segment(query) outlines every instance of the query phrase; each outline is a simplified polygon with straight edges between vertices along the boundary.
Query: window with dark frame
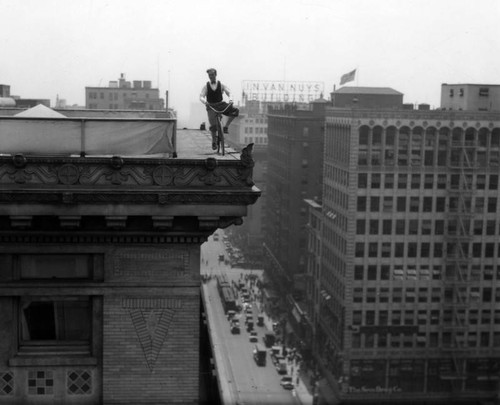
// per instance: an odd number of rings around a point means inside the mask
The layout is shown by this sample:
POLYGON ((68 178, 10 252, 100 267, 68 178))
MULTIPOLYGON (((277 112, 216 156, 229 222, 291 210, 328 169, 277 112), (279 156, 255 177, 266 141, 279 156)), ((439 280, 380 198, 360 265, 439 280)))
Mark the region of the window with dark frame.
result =
POLYGON ((71 345, 72 347, 79 346, 87 349, 90 343, 91 325, 91 309, 90 296, 84 297, 67 297, 54 299, 51 297, 25 297, 21 299, 20 308, 20 319, 21 323, 20 338, 20 346, 21 350, 30 346, 46 349, 50 346, 71 345))
MULTIPOLYGON (((93 297, 89 295, 70 295, 52 296, 34 295, 20 297, 18 301, 19 321, 18 336, 19 352, 26 354, 49 354, 55 352, 90 354, 92 330, 92 303, 93 297)), ((76 254, 22 254, 17 257, 18 278, 22 282, 52 283, 62 281, 69 283, 73 281, 92 280, 97 276, 94 271, 94 255, 76 254)))

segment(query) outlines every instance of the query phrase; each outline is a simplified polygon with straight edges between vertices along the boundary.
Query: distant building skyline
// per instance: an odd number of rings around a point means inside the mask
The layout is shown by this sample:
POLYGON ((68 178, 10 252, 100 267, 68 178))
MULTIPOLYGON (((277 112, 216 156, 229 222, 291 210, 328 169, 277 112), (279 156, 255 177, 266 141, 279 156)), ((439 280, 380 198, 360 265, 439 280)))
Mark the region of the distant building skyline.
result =
POLYGON ((162 110, 165 106, 165 100, 159 97, 159 88, 151 88, 152 82, 147 80, 141 81, 142 80, 127 81, 123 72, 117 81, 110 81, 108 87, 95 87, 89 86, 85 87, 85 104, 87 109, 120 109, 143 110, 162 110))

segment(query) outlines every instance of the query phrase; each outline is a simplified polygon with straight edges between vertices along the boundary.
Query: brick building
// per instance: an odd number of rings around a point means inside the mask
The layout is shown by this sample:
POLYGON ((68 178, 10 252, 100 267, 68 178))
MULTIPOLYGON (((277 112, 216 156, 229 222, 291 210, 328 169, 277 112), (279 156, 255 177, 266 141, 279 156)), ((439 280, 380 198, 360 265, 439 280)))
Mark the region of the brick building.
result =
POLYGON ((303 199, 321 196, 324 116, 326 100, 318 100, 300 108, 291 104, 286 104, 282 107, 270 107, 268 111, 268 160, 267 197, 265 217, 266 225, 264 237, 264 249, 267 260, 266 272, 281 290, 283 295, 292 294, 298 297, 305 291, 304 277, 306 269, 306 260, 307 240, 305 231, 307 207, 303 199))
POLYGON ((136 80, 131 82, 126 80, 123 72, 117 81, 110 81, 108 87, 85 87, 85 105, 87 109, 104 109, 115 110, 119 109, 144 110, 161 110, 165 108, 165 103, 164 99, 160 98, 159 89, 151 87, 151 81, 140 81, 136 80))

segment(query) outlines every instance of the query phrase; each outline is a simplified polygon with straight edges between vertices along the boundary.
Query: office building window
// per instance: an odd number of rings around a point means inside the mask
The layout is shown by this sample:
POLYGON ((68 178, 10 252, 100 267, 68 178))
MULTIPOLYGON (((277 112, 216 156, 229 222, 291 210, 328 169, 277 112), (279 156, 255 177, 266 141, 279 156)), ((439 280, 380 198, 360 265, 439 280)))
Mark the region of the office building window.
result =
POLYGON ((489 88, 485 87, 480 87, 479 90, 479 96, 482 97, 488 97, 489 95, 489 88))
MULTIPOLYGON (((90 345, 92 325, 92 317, 93 297, 86 295, 74 295, 48 296, 28 295, 19 298, 19 351, 28 354, 49 354, 55 351, 62 352, 85 354, 90 354, 90 345)), ((103 275, 98 275, 94 270, 95 257, 91 255, 51 254, 18 255, 19 271, 19 281, 29 283, 35 281, 40 284, 46 282, 54 283, 60 281, 67 284, 77 281, 98 279, 103 275)))
POLYGON ((491 198, 488 198, 488 211, 489 213, 493 213, 497 212, 497 198, 493 197, 489 197, 491 198))
POLYGON ((377 257, 378 255, 378 242, 371 242, 373 243, 369 243, 369 257, 377 257))
POLYGON ((365 197, 358 197, 357 200, 357 211, 360 212, 364 212, 366 211, 367 203, 367 198, 365 197))
POLYGON ((408 257, 413 257, 411 258, 417 257, 417 243, 411 242, 412 243, 408 243, 408 257))
POLYGON ((437 188, 440 189, 446 189, 447 176, 444 174, 438 174, 437 181, 437 188))
POLYGON ((353 291, 353 302, 357 303, 361 303, 363 300, 363 288, 354 288, 353 291))
POLYGON ((396 242, 398 243, 395 243, 395 257, 404 257, 404 243, 400 242, 396 242))
POLYGON ((21 323, 21 338, 20 345, 21 349, 31 346, 35 349, 41 349, 45 350, 50 346, 62 345, 75 347, 80 346, 84 349, 88 349, 91 327, 91 312, 90 297, 64 297, 55 299, 42 297, 26 297, 22 298, 20 315, 21 323))
POLYGON ((358 257, 364 257, 364 243, 362 242, 357 242, 355 246, 355 256, 358 257))
POLYGON ((398 189, 406 189, 407 185, 407 175, 405 174, 399 174, 398 177, 398 189))
POLYGON ((424 180, 424 188, 427 189, 431 189, 433 188, 433 184, 434 176, 433 174, 426 174, 424 180))
POLYGON ((406 197, 397 197, 397 212, 406 212, 406 197))
POLYGON ((386 212, 392 212, 394 208, 393 205, 393 197, 391 196, 389 197, 384 197, 383 204, 383 211, 386 212))
POLYGON ((394 174, 385 174, 385 182, 384 187, 387 189, 392 189, 394 186, 394 174))
POLYGON ((436 200, 436 212, 445 212, 446 204, 446 198, 444 197, 437 197, 436 200))
POLYGON ((367 279, 370 280, 377 280, 377 266, 373 265, 369 265, 367 269, 367 279))
POLYGON ((359 173, 358 176, 358 188, 366 188, 368 183, 368 175, 365 173, 359 173))
POLYGON ((381 175, 379 174, 373 173, 371 176, 371 187, 375 189, 376 189, 380 188, 381 182, 381 175))
POLYGON ((492 190, 497 190, 498 188, 498 182, 499 176, 497 175, 490 175, 489 189, 492 190))
POLYGON ((398 220, 400 219, 396 220, 396 234, 399 235, 404 235, 405 233, 405 220, 398 220))
POLYGON ((420 187, 420 182, 421 178, 420 174, 412 174, 411 177, 411 188, 414 189, 419 189, 420 187))
POLYGON ((366 231, 365 222, 367 222, 363 219, 356 221, 356 233, 359 235, 364 235, 366 231))
POLYGON ((354 279, 358 281, 360 281, 364 279, 364 267, 360 265, 356 265, 354 268, 354 279))
POLYGON ((432 197, 423 197, 423 212, 432 212, 432 206, 433 201, 432 197))
POLYGON ((390 235, 392 232, 392 221, 390 220, 383 220, 383 234, 386 235, 390 235))
POLYGON ((435 220, 434 229, 434 234, 437 235, 443 235, 444 233, 444 220, 435 220))
POLYGON ((410 212, 418 212, 419 210, 419 197, 410 197, 410 212))
POLYGON ((373 212, 378 212, 380 209, 380 197, 370 197, 370 211, 373 212))
POLYGON ((408 233, 411 235, 417 235, 419 232, 419 221, 417 220, 410 220, 409 222, 409 226, 408 233))
POLYGON ((381 257, 390 257, 391 255, 391 243, 389 242, 382 242, 381 255, 381 257))

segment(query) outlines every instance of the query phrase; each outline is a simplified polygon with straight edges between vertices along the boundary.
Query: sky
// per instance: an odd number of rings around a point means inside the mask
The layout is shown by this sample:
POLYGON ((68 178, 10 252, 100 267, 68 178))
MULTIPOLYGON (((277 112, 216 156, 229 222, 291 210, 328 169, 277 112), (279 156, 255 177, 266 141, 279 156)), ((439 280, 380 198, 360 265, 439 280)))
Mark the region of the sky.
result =
POLYGON ((390 87, 404 94, 404 103, 426 103, 439 108, 441 83, 473 83, 500 84, 500 36, 497 29, 500 18, 500 1, 496 0, 134 0, 0 0, 0 84, 11 85, 11 94, 27 98, 49 98, 53 107, 57 96, 70 104, 85 105, 85 86, 106 86, 123 72, 128 80, 150 80, 163 96, 169 90, 169 105, 178 111, 180 125, 187 121, 191 104, 198 102, 201 88, 207 81, 206 68, 217 68, 219 79, 230 88, 234 102, 241 101, 242 82, 246 80, 295 81, 324 82, 325 98, 339 84, 341 75, 356 69, 356 79, 347 86, 390 87))

